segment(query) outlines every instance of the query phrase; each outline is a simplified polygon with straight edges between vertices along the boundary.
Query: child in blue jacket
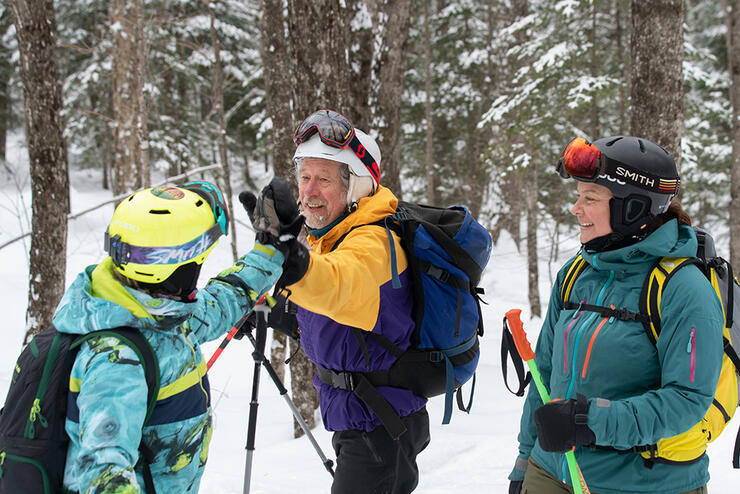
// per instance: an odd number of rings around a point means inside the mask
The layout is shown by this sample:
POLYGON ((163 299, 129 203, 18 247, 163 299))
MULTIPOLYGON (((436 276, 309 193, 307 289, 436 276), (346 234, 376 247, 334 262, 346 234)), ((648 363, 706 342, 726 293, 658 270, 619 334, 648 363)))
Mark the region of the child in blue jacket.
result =
POLYGON ((155 409, 145 425, 148 387, 136 353, 111 335, 93 338, 81 346, 71 373, 66 429, 70 439, 63 485, 68 491, 93 494, 133 494, 146 492, 139 446, 142 438, 153 454, 149 464, 155 492, 169 494, 197 493, 206 461, 212 429, 209 386, 205 362, 198 345, 222 336, 253 307, 258 298, 272 286, 282 273, 283 255, 272 246, 259 244, 200 290, 195 289, 201 266, 221 236, 228 233, 228 214, 219 190, 207 182, 192 182, 181 187, 154 187, 134 193, 117 206, 105 235, 105 247, 110 256, 81 272, 62 298, 52 321, 59 332, 78 334, 118 327, 136 328, 148 340, 158 359, 161 380, 155 409))

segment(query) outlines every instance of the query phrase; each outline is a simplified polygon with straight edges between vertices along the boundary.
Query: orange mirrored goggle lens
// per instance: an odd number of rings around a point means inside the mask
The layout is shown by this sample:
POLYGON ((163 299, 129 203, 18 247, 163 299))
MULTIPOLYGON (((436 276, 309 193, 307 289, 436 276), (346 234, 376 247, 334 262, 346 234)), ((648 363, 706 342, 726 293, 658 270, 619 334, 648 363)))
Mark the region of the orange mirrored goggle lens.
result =
POLYGON ((601 161, 601 151, 583 138, 579 137, 572 140, 565 149, 557 164, 557 170, 563 178, 575 177, 589 179, 595 178, 599 172, 601 161))

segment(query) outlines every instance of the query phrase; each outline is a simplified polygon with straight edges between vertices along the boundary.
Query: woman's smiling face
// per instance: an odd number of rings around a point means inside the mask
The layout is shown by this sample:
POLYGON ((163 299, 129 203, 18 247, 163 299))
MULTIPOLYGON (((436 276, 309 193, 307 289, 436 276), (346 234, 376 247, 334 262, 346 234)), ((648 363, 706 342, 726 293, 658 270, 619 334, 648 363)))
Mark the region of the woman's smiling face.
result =
POLYGON ((592 240, 603 236, 613 232, 610 222, 610 201, 614 196, 607 187, 589 182, 578 181, 577 188, 577 192, 578 198, 571 209, 571 213, 577 217, 580 228, 580 242, 584 244, 592 240))

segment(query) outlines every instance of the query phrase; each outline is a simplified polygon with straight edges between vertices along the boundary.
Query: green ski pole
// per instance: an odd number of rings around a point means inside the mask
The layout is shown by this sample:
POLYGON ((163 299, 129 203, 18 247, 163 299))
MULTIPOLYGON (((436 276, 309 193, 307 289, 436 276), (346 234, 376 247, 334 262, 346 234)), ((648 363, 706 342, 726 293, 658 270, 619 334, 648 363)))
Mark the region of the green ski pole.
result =
MULTIPOLYGON (((505 316, 509 323, 509 327, 511 331, 519 356, 526 362, 543 403, 547 403, 551 401, 549 394, 545 386, 534 359, 535 355, 528 340, 520 317, 521 309, 512 309, 507 312, 505 316)), ((569 472, 575 494, 591 494, 575 458, 574 448, 565 453, 569 472)))

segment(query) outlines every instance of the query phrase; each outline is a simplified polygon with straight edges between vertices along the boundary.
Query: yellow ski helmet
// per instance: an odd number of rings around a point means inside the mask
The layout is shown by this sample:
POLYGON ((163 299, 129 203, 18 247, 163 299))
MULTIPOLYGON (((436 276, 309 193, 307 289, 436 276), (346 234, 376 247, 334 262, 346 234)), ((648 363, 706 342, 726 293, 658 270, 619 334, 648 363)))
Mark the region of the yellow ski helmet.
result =
POLYGON ((112 259, 116 270, 129 279, 151 284, 163 283, 180 267, 192 262, 201 265, 214 247, 219 237, 228 233, 228 212, 220 192, 215 186, 207 182, 190 182, 180 187, 155 187, 136 192, 121 202, 115 210, 104 239, 104 248, 112 259))

